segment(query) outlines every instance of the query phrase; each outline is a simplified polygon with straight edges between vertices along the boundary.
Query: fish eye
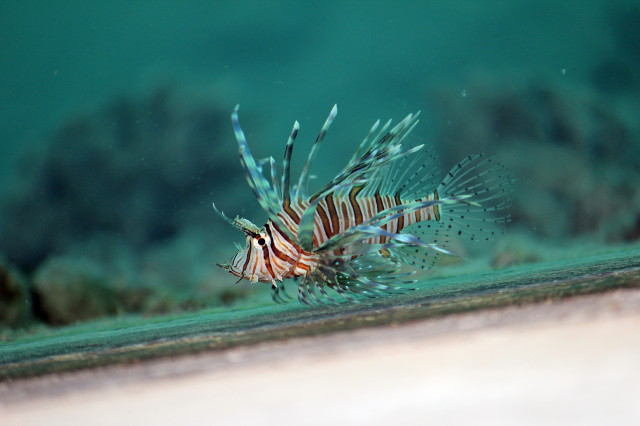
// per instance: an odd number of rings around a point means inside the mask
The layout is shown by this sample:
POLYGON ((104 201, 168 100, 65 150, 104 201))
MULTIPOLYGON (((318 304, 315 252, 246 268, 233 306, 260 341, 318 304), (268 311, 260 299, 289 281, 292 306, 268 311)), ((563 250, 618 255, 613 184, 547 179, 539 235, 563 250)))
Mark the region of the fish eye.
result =
POLYGON ((268 236, 266 235, 261 235, 259 234, 252 238, 252 243, 255 248, 260 249, 264 248, 269 242, 270 241, 268 236))

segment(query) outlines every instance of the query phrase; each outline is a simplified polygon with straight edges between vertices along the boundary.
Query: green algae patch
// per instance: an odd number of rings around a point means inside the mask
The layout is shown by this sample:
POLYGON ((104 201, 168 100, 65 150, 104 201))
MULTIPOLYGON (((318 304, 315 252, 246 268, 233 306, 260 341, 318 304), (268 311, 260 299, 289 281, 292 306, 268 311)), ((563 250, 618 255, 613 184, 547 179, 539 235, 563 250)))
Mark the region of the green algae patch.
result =
POLYGON ((117 364, 128 364, 163 357, 183 355, 332 332, 433 318, 471 311, 542 302, 615 289, 640 287, 640 248, 614 251, 584 258, 524 265, 504 270, 428 280, 409 294, 325 307, 309 308, 294 303, 228 311, 208 311, 165 317, 106 320, 45 332, 0 344, 0 380, 16 379, 117 364))

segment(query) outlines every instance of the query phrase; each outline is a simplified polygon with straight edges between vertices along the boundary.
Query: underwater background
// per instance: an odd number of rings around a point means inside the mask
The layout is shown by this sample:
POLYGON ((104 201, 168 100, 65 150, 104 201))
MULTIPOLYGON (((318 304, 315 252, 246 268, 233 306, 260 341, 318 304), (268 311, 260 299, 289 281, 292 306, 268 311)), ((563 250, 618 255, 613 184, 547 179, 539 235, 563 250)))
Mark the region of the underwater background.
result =
POLYGON ((423 111, 414 136, 438 151, 444 171, 472 152, 492 154, 513 170, 518 180, 508 235, 485 252, 486 267, 498 269, 640 240, 640 4, 636 1, 555 1, 361 2, 325 1, 321 5, 294 1, 242 2, 182 1, 45 2, 8 0, 0 3, 0 284, 0 330, 68 324, 109 315, 152 314, 269 301, 267 285, 234 284, 235 279, 214 265, 228 260, 243 237, 214 215, 212 201, 230 216, 239 215, 261 224, 266 219, 243 177, 229 117, 234 105, 241 104, 240 119, 255 157, 281 156, 294 119, 301 123, 294 163, 294 174, 334 103, 340 110, 313 169, 318 186, 332 177, 347 160, 377 118, 399 120, 409 113, 423 111))

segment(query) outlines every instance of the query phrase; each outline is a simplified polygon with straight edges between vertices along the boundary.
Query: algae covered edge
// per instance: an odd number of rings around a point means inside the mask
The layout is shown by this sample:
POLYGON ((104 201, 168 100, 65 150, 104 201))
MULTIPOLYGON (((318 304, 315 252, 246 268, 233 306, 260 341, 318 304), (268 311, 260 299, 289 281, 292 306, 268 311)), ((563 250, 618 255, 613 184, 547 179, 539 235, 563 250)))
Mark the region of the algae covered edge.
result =
POLYGON ((308 310, 294 304, 278 305, 232 312, 197 313, 164 320, 153 319, 127 327, 117 326, 94 331, 85 327, 82 332, 38 338, 32 337, 2 344, 0 348, 0 381, 117 364, 123 364, 162 357, 189 354, 277 340, 435 317, 470 311, 551 300, 621 288, 640 287, 640 248, 631 248, 583 258, 536 264, 481 274, 445 278, 433 280, 426 286, 410 294, 374 300, 359 304, 351 304, 308 310))

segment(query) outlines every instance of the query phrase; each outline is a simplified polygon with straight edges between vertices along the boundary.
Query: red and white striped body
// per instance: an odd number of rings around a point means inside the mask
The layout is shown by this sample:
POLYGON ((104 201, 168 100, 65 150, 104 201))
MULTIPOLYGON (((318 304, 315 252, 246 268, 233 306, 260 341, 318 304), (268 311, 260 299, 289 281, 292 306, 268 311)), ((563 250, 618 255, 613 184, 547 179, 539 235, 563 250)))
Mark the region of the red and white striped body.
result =
MULTIPOLYGON (((312 252, 304 251, 270 220, 257 237, 247 237, 247 249, 239 251, 232 260, 230 272, 241 278, 246 278, 253 282, 273 282, 288 278, 300 277, 314 271, 318 261, 317 256, 312 252)), ((386 195, 358 196, 363 187, 355 187, 347 195, 335 197, 331 194, 319 201, 314 219, 314 232, 313 237, 314 247, 318 247, 335 235, 340 234, 350 228, 365 222, 384 210, 411 202, 437 200, 437 192, 417 200, 401 200, 398 194, 394 197, 386 195)), ((382 227, 390 233, 399 233, 404 228, 418 222, 440 219, 440 206, 435 205, 408 213, 388 223, 382 227)), ((311 202, 306 201, 284 206, 278 214, 292 235, 297 235, 299 220, 311 202)), ((383 244, 389 241, 384 235, 367 239, 368 244, 383 244)))

